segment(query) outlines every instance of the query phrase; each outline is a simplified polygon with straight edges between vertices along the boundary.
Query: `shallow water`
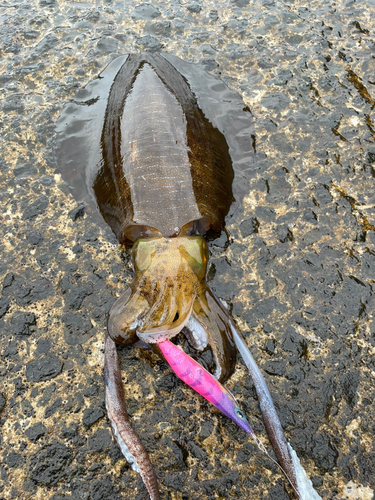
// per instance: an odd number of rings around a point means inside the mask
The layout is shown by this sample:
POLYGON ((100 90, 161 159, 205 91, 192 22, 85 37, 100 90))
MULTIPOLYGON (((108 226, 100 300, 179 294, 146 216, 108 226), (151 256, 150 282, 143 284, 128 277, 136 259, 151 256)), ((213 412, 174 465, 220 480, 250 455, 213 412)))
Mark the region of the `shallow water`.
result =
MULTIPOLYGON (((375 213, 374 182, 375 142, 374 105, 374 2, 354 2, 251 1, 175 3, 153 2, 153 7, 132 2, 3 1, 1 5, 1 156, 0 165, 1 233, 0 365, 1 451, 0 480, 2 498, 144 499, 143 485, 114 446, 105 417, 102 366, 105 314, 132 275, 116 244, 76 208, 76 203, 58 173, 53 148, 55 122, 65 103, 118 56, 139 50, 161 50, 190 62, 199 63, 240 95, 254 116, 254 169, 243 201, 241 218, 227 221, 228 236, 211 243, 210 285, 233 310, 256 360, 265 373, 288 439, 322 499, 373 499, 375 487, 374 416, 374 347, 375 213)), ((166 499, 223 498, 286 499, 285 481, 277 470, 234 425, 180 383, 158 359, 136 348, 120 350, 130 414, 156 467, 166 499)), ((228 385, 244 409, 256 434, 266 438, 250 379, 241 364, 228 385)))

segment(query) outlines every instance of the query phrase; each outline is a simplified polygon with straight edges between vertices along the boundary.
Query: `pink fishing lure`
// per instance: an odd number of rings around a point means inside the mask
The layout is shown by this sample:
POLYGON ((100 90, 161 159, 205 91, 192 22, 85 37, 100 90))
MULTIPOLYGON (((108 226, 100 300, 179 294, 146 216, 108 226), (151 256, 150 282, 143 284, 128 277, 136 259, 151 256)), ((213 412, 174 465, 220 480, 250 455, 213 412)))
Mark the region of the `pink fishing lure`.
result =
POLYGON ((206 370, 198 363, 189 356, 178 346, 167 340, 158 344, 165 358, 176 375, 188 385, 210 402, 224 414, 231 419, 241 428, 251 435, 257 441, 258 441, 246 418, 241 411, 235 399, 224 386, 223 386, 206 370))

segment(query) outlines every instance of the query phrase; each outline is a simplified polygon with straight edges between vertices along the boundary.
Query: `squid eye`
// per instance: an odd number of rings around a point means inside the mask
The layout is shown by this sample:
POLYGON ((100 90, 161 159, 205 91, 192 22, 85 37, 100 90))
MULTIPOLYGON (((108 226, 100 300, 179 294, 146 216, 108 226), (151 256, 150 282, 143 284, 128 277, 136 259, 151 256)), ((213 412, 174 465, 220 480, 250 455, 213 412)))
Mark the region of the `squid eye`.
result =
POLYGON ((153 243, 154 239, 139 239, 136 243, 133 248, 133 260, 136 271, 145 271, 150 265, 152 261, 153 254, 155 253, 155 249, 153 243))
POLYGON ((247 420, 246 419, 242 412, 240 411, 242 410, 236 409, 235 412, 237 416, 243 420, 247 420))
POLYGON ((198 278, 199 279, 205 279, 208 255, 207 243, 202 236, 191 236, 181 239, 180 251, 189 264, 191 268, 198 278))

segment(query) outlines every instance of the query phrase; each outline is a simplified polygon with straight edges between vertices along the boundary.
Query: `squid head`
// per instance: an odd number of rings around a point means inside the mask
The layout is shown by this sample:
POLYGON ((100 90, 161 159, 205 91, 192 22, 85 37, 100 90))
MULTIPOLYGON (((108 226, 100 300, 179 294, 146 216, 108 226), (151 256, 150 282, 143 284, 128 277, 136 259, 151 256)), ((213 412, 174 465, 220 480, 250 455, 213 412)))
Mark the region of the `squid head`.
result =
POLYGON ((110 337, 119 345, 131 345, 139 339, 151 344, 171 339, 184 329, 190 343, 197 349, 202 351, 210 347, 216 364, 214 375, 221 381, 226 380, 234 370, 236 355, 228 314, 206 284, 206 275, 208 256, 207 244, 203 236, 179 236, 171 238, 150 238, 138 239, 134 245, 132 255, 135 277, 130 286, 115 303, 110 312, 108 322, 108 330, 110 337))

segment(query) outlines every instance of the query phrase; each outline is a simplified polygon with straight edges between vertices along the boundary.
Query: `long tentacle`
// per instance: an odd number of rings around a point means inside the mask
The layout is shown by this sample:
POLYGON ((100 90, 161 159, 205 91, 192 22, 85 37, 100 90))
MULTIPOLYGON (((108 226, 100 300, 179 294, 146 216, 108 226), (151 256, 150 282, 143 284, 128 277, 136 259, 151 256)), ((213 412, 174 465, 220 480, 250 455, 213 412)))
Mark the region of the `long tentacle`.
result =
POLYGON ((234 341, 242 358, 248 369, 252 378, 256 391, 266 430, 279 463, 287 478, 300 498, 301 494, 298 484, 295 469, 286 438, 267 386, 262 374, 243 339, 241 334, 231 319, 229 319, 234 341))
POLYGON ((105 358, 104 369, 106 392, 106 404, 107 412, 111 425, 114 436, 122 452, 134 470, 140 473, 150 496, 151 500, 160 500, 160 495, 158 487, 156 475, 146 450, 142 444, 138 436, 132 427, 126 410, 123 386, 122 384, 120 367, 115 344, 106 332, 105 345, 105 358))

